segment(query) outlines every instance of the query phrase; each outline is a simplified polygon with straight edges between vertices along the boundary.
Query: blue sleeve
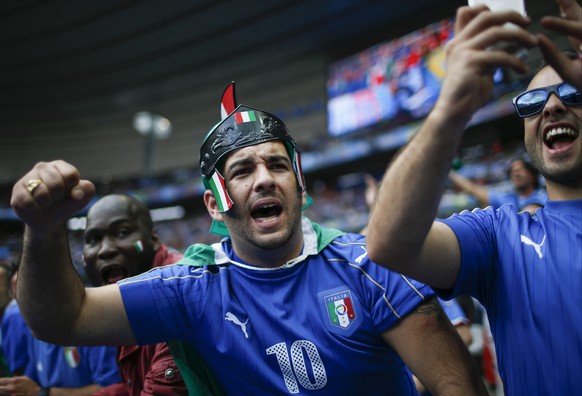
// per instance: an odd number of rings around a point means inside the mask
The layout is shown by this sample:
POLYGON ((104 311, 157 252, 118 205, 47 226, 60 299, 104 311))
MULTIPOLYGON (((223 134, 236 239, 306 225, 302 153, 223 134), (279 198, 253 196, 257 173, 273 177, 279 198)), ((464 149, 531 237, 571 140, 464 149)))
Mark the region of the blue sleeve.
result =
POLYGON ((42 382, 37 369, 37 363, 34 357, 36 349, 35 346, 35 342, 40 342, 35 339, 29 329, 26 339, 26 366, 24 371, 24 375, 28 377, 41 386, 42 382))
POLYGON ((520 209, 524 208, 525 206, 532 205, 538 205, 542 207, 546 205, 547 198, 547 194, 545 190, 541 189, 539 189, 535 191, 530 195, 524 198, 520 201, 520 209))
MULTIPOLYGON (((459 243, 461 254, 461 269, 453 290, 435 290, 439 296, 446 300, 458 295, 469 294, 481 301, 488 289, 492 289, 491 283, 495 274, 494 267, 496 260, 496 251, 495 219, 499 210, 491 208, 485 209, 476 209, 471 212, 465 211, 460 214, 456 214, 445 220, 439 220, 449 226, 455 234, 459 243)), ((513 207, 505 205, 506 210, 513 207)))
POLYGON ((142 345, 158 343, 164 341, 184 338, 186 329, 191 327, 192 311, 186 312, 187 307, 191 308, 199 300, 203 301, 206 293, 196 291, 192 292, 193 288, 197 287, 198 282, 192 282, 192 277, 188 274, 188 269, 193 267, 178 265, 172 265, 154 269, 135 277, 125 279, 119 282, 120 289, 126 312, 138 344, 142 345))
MULTIPOLYGON (((347 259, 354 264, 353 268, 359 268, 358 272, 361 276, 362 294, 366 296, 367 304, 371 307, 372 315, 375 325, 380 332, 385 331, 396 324, 411 312, 420 304, 435 294, 431 288, 424 284, 387 269, 369 260, 366 254, 362 254, 365 250, 365 238, 353 241, 362 243, 361 249, 355 248, 349 249, 347 259)), ((352 236, 348 235, 341 240, 342 244, 352 236)))
POLYGON ((17 306, 14 301, 7 309, 2 319, 1 329, 2 333, 2 347, 10 372, 13 373, 17 370, 21 370, 26 368, 29 360, 28 355, 28 338, 33 336, 30 331, 21 315, 17 306))
POLYGON ((384 331, 396 324, 410 313, 419 305, 427 299, 435 294, 431 288, 421 283, 403 276, 397 273, 391 272, 387 280, 385 291, 382 295, 377 296, 373 309, 373 316, 379 331, 384 331))
POLYGON ((509 195, 507 194, 503 194, 492 191, 488 191, 488 199, 489 201, 488 206, 492 206, 494 208, 498 208, 507 203, 514 203, 514 199, 509 195))
MULTIPOLYGON (((350 279, 346 279, 346 283, 353 287, 355 293, 370 312, 370 317, 377 331, 383 332, 396 325, 419 305, 435 294, 433 290, 428 286, 385 268, 370 260, 367 253, 365 236, 349 233, 339 237, 325 249, 321 257, 313 260, 323 260, 328 263, 339 262, 346 262, 350 279)), ((327 281, 322 279, 318 283, 319 289, 327 281)), ((321 267, 333 270, 334 266, 321 267)), ((342 277, 344 273, 335 271, 342 277)))
POLYGON ((128 283, 120 284, 120 289, 126 312, 137 342, 140 345, 152 344, 165 341, 162 324, 158 316, 154 314, 157 309, 153 293, 147 282, 134 282, 128 283))
POLYGON ((90 366, 94 383, 104 387, 116 383, 121 382, 121 379, 117 362, 117 347, 105 346, 94 346, 90 347, 78 347, 82 349, 90 366))

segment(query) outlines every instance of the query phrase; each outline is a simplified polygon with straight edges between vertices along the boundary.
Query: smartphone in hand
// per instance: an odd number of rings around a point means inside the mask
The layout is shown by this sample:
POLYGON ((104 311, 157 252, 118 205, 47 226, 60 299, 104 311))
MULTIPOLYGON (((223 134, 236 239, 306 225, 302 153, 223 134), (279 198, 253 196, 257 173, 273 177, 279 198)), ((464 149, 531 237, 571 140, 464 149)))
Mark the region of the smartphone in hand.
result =
POLYGON ((496 11, 513 10, 518 12, 524 16, 526 16, 526 12, 525 7, 524 0, 468 0, 468 6, 475 6, 480 4, 484 4, 488 6, 491 11, 496 11))
MULTIPOLYGON (((474 6, 482 4, 487 5, 491 11, 502 11, 513 10, 519 12, 521 15, 526 16, 526 12, 524 0, 468 0, 468 6, 474 6)), ((528 54, 528 50, 516 44, 507 42, 503 42, 496 45, 491 48, 493 50, 504 50, 513 54, 522 59, 526 58, 528 54)), ((505 26, 509 27, 514 25, 509 23, 505 26)))

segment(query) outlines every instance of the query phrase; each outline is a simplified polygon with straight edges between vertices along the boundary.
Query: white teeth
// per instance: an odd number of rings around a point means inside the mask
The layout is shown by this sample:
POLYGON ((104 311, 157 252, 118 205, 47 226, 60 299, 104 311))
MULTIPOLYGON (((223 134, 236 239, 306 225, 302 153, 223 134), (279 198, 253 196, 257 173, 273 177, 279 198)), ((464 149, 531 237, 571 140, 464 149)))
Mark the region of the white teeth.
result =
POLYGON ((567 127, 569 128, 562 127, 558 127, 550 130, 546 135, 546 140, 550 140, 557 136, 564 135, 575 136, 573 137, 577 136, 576 130, 575 132, 574 129, 567 127))

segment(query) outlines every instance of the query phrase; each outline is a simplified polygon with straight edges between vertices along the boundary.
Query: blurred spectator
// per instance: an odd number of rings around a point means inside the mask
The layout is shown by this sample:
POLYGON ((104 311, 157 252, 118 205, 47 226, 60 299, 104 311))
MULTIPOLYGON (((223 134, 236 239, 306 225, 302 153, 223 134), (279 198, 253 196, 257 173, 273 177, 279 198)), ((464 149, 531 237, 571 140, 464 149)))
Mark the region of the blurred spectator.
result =
POLYGON ((8 371, 6 376, 17 375, 23 375, 29 360, 28 351, 28 339, 31 335, 29 330, 20 313, 15 298, 15 291, 17 279, 17 273, 13 270, 9 282, 9 291, 11 300, 7 306, 2 317, 0 334, 2 334, 1 342, 3 356, 6 360, 6 364, 8 371))
MULTIPOLYGON (((2 347, 6 357, 7 363, 13 377, 0 378, 0 391, 13 395, 26 395, 53 396, 63 394, 74 396, 81 395, 91 395, 102 387, 121 381, 115 359, 115 347, 94 346, 89 347, 59 346, 46 343, 35 338, 26 325, 20 313, 16 300, 12 299, 2 319, 2 347)), ((11 289, 14 297, 16 293, 17 272, 12 275, 11 289)))
POLYGON ((512 161, 509 168, 508 176, 513 186, 514 191, 507 193, 498 193, 485 186, 476 183, 454 171, 449 172, 449 177, 454 187, 473 196, 479 203, 483 207, 489 206, 498 207, 506 203, 512 204, 521 211, 527 211, 533 214, 537 208, 544 206, 547 199, 547 193, 540 185, 539 177, 539 172, 526 160, 519 158, 512 161))
POLYGON ((0 261, 0 318, 1 318, 6 307, 12 298, 10 288, 10 280, 14 271, 12 263, 8 261, 0 261))
MULTIPOLYGON (((88 212, 86 228, 84 234, 83 254, 87 276, 95 287, 114 283, 119 280, 141 274, 152 268, 175 263, 183 256, 175 252, 171 252, 162 241, 154 228, 149 208, 144 202, 134 196, 113 194, 104 197, 97 201, 88 212)), ((165 395, 188 395, 187 387, 166 343, 159 343, 145 346, 134 345, 118 347, 118 360, 123 382, 103 389, 97 394, 101 396, 110 395, 140 395, 144 394, 165 395)), ((208 394, 211 389, 210 383, 206 384, 205 379, 212 377, 208 372, 204 372, 204 377, 198 376, 193 384, 201 394, 208 394)), ((197 375, 203 367, 191 367, 190 371, 197 375)))
MULTIPOLYGON (((6 308, 9 304, 13 297, 12 294, 10 285, 12 276, 14 272, 14 266, 10 260, 0 261, 0 320, 3 316, 6 308)), ((10 375, 10 373, 3 350, 0 347, 0 377, 6 377, 10 375)), ((2 345, 2 333, 0 330, 0 345, 2 345)))

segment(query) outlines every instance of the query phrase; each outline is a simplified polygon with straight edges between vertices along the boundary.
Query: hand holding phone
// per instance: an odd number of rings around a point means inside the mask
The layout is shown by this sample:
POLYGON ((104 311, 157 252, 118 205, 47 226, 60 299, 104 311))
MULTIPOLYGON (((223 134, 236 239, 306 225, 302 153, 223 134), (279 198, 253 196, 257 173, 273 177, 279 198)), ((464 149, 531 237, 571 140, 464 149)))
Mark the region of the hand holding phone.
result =
MULTIPOLYGON (((519 12, 521 15, 526 16, 524 0, 468 0, 468 6, 474 6, 482 4, 486 5, 492 11, 504 11, 511 10, 519 12)), ((528 54, 528 50, 513 43, 504 42, 496 45, 491 48, 493 50, 503 50, 512 53, 523 60, 528 54)), ((514 27, 516 26, 508 22, 505 27, 514 27)))

